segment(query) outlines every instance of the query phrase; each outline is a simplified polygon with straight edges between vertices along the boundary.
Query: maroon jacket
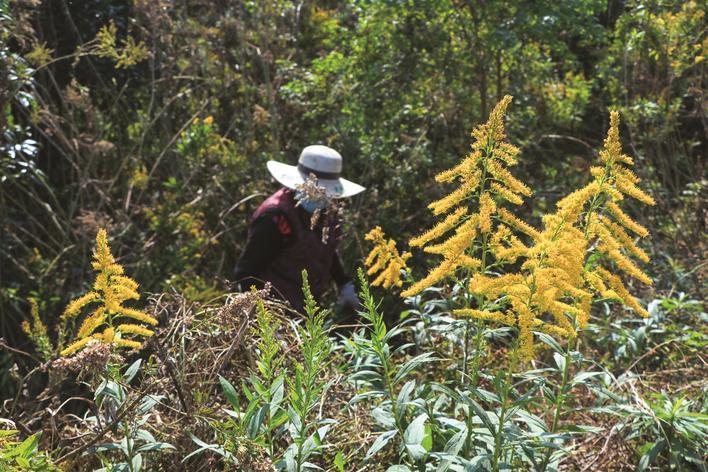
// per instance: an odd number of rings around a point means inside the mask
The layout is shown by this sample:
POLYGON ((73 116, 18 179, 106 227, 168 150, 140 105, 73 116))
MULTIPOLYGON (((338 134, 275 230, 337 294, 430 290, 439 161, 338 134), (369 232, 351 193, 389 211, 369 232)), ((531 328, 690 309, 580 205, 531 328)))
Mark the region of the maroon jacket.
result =
POLYGON ((253 236, 254 223, 264 214, 273 214, 279 233, 287 235, 288 243, 267 266, 255 270, 255 277, 264 281, 271 282, 277 294, 290 303, 298 312, 303 310, 303 298, 301 273, 303 269, 307 270, 309 283, 314 297, 319 300, 332 283, 333 266, 341 267, 336 251, 341 236, 341 232, 337 220, 330 223, 329 236, 326 242, 322 242, 322 227, 311 230, 309 218, 302 209, 295 206, 294 191, 283 187, 265 200, 252 215, 249 231, 249 242, 253 236))

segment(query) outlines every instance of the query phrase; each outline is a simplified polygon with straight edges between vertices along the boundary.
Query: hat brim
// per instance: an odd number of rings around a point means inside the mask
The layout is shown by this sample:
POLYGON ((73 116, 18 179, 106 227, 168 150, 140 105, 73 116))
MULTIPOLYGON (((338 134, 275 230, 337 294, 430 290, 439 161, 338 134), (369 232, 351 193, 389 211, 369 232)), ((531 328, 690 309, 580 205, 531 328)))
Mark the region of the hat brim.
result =
MULTIPOLYGON (((304 183, 308 176, 299 171, 298 167, 271 160, 267 162, 267 168, 270 173, 279 183, 288 188, 296 190, 298 186, 304 183)), ((362 192, 366 188, 341 177, 337 179, 318 179, 317 184, 325 188, 326 194, 332 198, 344 198, 351 197, 362 192)))

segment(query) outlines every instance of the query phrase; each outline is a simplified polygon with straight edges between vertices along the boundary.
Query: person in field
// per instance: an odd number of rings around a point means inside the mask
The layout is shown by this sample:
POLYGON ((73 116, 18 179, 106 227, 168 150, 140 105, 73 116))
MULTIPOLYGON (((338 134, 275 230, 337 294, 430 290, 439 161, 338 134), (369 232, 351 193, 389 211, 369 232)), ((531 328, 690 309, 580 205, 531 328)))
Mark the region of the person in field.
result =
POLYGON ((334 281, 339 289, 338 306, 356 308, 358 301, 352 281, 343 267, 337 249, 341 236, 341 221, 337 209, 337 200, 350 197, 362 192, 365 188, 341 177, 342 165, 342 156, 334 149, 321 145, 312 145, 303 148, 296 166, 270 160, 267 164, 267 170, 283 186, 264 201, 252 215, 248 231, 248 240, 236 266, 236 280, 245 291, 252 286, 261 288, 265 282, 270 282, 275 293, 298 311, 303 310, 302 269, 306 269, 313 296, 318 302, 334 281))

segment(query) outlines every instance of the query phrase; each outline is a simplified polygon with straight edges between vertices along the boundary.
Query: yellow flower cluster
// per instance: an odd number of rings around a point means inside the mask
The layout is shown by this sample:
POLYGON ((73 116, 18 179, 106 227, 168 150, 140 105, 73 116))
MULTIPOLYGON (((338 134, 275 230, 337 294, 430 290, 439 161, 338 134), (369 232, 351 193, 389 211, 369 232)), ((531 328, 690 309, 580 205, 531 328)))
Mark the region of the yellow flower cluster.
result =
POLYGON ((423 247, 424 252, 442 255, 443 260, 424 277, 402 293, 404 297, 412 296, 450 276, 454 276, 459 269, 476 270, 482 266, 482 261, 477 257, 475 243, 479 239, 494 238, 494 221, 504 209, 499 206, 499 202, 506 201, 517 205, 522 203, 522 196, 531 196, 531 190, 523 183, 511 175, 507 168, 516 165, 519 149, 507 142, 504 127, 504 114, 513 97, 506 95, 493 109, 487 122, 475 128, 471 133, 473 140, 470 153, 457 165, 437 175, 435 180, 441 183, 458 181, 459 185, 457 189, 428 206, 434 215, 446 215, 444 219, 431 229, 409 241, 412 247, 423 247), (441 243, 428 244, 451 232, 454 233, 441 243), (471 213, 469 209, 473 204, 478 206, 478 213, 471 213))
MULTIPOLYGON (((633 165, 633 160, 622 152, 619 134, 619 114, 614 110, 610 115, 610 128, 599 155, 604 166, 590 169, 594 180, 583 188, 569 195, 558 203, 559 212, 563 212, 573 217, 581 215, 581 222, 586 238, 590 241, 594 241, 596 249, 603 255, 602 261, 613 263, 615 267, 629 276, 647 285, 653 284, 651 278, 639 268, 630 257, 634 257, 645 263, 649 261, 649 256, 637 246, 631 233, 640 238, 648 236, 648 230, 628 216, 620 206, 625 197, 631 197, 647 205, 655 205, 654 199, 638 187, 639 178, 628 168, 633 165)), ((597 263, 592 269, 586 271, 584 278, 587 285, 602 297, 618 299, 645 318, 649 314, 629 292, 624 285, 621 278, 597 263)))
POLYGON ((76 352, 85 346, 93 339, 120 347, 137 349, 142 345, 135 337, 150 337, 155 333, 139 324, 129 323, 116 324, 117 318, 129 318, 138 322, 154 326, 158 320, 141 311, 123 306, 124 302, 130 299, 139 299, 136 282, 123 274, 124 268, 115 261, 108 244, 106 231, 102 229, 97 234, 92 266, 98 272, 93 286, 93 290, 75 299, 68 304, 62 316, 64 319, 77 317, 86 306, 94 302, 100 303, 90 315, 85 318, 78 331, 76 341, 61 352, 61 356, 67 356, 76 352), (98 332, 99 328, 103 328, 103 332, 98 332), (131 338, 124 337, 131 334, 131 338))
POLYGON ((498 210, 498 217, 506 224, 499 224, 490 242, 491 251, 498 261, 512 263, 521 257, 523 261, 518 272, 494 277, 479 273, 472 278, 469 288, 470 292, 490 299, 501 300, 511 308, 505 312, 470 309, 454 310, 456 314, 518 327, 519 331, 521 356, 528 359, 534 356, 533 330, 560 337, 572 337, 576 335, 573 318, 581 329, 588 324, 593 294, 618 299, 644 317, 647 313, 625 287, 620 277, 596 262, 588 263, 588 256, 597 251, 622 271, 638 280, 650 284, 652 280, 629 258, 629 254, 647 263, 649 256, 638 247, 627 231, 631 231, 641 238, 649 232, 623 212, 618 203, 626 196, 631 196, 647 204, 653 204, 653 199, 637 187, 638 180, 626 166, 633 164, 631 158, 622 154, 619 139, 619 116, 614 111, 611 115, 611 126, 600 157, 606 167, 593 170, 594 180, 557 203, 557 212, 543 217, 543 230, 537 230, 504 209, 498 210), (525 234, 533 244, 528 247, 512 234, 512 228, 525 234))
MULTIPOLYGON (((514 258, 521 257, 525 259, 518 272, 495 277, 477 273, 470 282, 470 292, 491 299, 503 299, 511 308, 505 312, 494 312, 466 309, 454 310, 456 314, 518 327, 521 358, 530 359, 534 354, 533 330, 540 331, 558 337, 575 337, 575 329, 567 314, 571 314, 581 326, 586 326, 589 316, 591 294, 581 288, 583 281, 582 277, 587 245, 583 232, 557 214, 552 214, 544 217, 544 229, 535 236, 533 245, 527 248, 520 242, 508 250, 515 251, 514 258)), ((515 241, 509 230, 505 230, 508 240, 515 241)), ((501 243, 495 251, 500 252, 506 249, 501 243)))
POLYGON ((399 254, 394 240, 387 240, 381 228, 377 226, 366 235, 365 239, 374 242, 374 247, 365 260, 365 264, 368 268, 367 275, 371 276, 378 273, 378 275, 371 285, 387 287, 402 285, 401 270, 408 270, 406 262, 412 255, 408 252, 399 254))
POLYGON ((43 323, 39 314, 39 307, 37 301, 34 299, 29 299, 31 310, 32 323, 26 320, 22 322, 21 327, 22 331, 28 336, 35 346, 37 350, 45 359, 49 359, 52 355, 53 347, 49 338, 46 325, 43 323))
POLYGON ((33 299, 29 299, 31 309, 32 323, 26 320, 22 322, 21 326, 22 330, 26 334, 31 338, 38 336, 47 337, 47 329, 41 319, 39 315, 39 308, 37 302, 33 299))
POLYGON ((148 58, 150 54, 147 47, 143 41, 137 42, 131 35, 124 40, 121 49, 117 43, 117 27, 111 22, 100 29, 95 39, 91 44, 91 52, 102 58, 109 58, 115 61, 117 68, 127 68, 139 63, 148 58))

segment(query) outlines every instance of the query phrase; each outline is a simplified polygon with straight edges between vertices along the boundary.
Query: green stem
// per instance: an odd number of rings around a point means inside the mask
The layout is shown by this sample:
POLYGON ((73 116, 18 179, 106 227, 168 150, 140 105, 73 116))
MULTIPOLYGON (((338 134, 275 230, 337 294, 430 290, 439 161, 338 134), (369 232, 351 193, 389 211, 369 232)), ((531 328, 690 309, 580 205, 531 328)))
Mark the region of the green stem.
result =
MULTIPOLYGON (((585 219, 583 231, 585 239, 587 239, 589 234, 590 224, 592 214, 603 202, 599 201, 604 194, 600 193, 595 195, 591 201, 590 206, 585 216, 585 219)), ((599 184, 601 189, 604 184, 606 180, 610 177, 611 169, 610 164, 606 164, 604 173, 601 179, 599 184)))
POLYGON ((478 374, 482 348, 483 334, 483 328, 481 320, 477 319, 476 322, 476 326, 474 346, 475 351, 472 363, 470 384, 472 387, 476 387, 478 379, 478 374))
POLYGON ((468 318, 465 323, 465 329, 463 350, 462 375, 462 380, 461 384, 466 385, 468 381, 468 370, 467 370, 469 354, 470 325, 471 320, 468 318))
MULTIPOLYGON (((575 336, 569 340, 564 358, 565 359, 561 383, 556 398, 554 412, 550 432, 552 434, 556 434, 561 414, 567 398, 570 369, 572 358, 571 354, 574 349, 575 343, 575 336)), ((540 472, 544 472, 549 464, 552 452, 550 447, 546 452, 540 468, 540 472)))
POLYGON ((127 449, 127 456, 128 460, 127 461, 130 472, 133 472, 133 467, 132 463, 133 455, 133 448, 131 434, 130 429, 127 422, 123 422, 123 428, 126 439, 127 449))
MULTIPOLYGON (((475 387, 478 379, 478 373, 481 350, 482 350, 482 340, 483 328, 481 320, 477 319, 476 323, 475 340, 474 346, 475 350, 471 373, 471 380, 470 384, 475 387)), ((486 233, 482 240, 482 248, 480 272, 483 276, 485 274, 487 269, 486 258, 488 250, 488 239, 486 233)), ((478 310, 484 310, 485 302, 483 297, 475 296, 478 310)))
POLYGON ((495 435, 495 445, 492 460, 492 472, 498 472, 499 462, 501 458, 503 447, 503 443, 504 425, 507 419, 506 414, 508 410, 508 402, 513 380, 513 373, 516 367, 516 363, 518 358, 518 338, 516 338, 511 350, 508 368, 504 376, 504 380, 502 388, 501 405, 498 420, 498 429, 495 435))

